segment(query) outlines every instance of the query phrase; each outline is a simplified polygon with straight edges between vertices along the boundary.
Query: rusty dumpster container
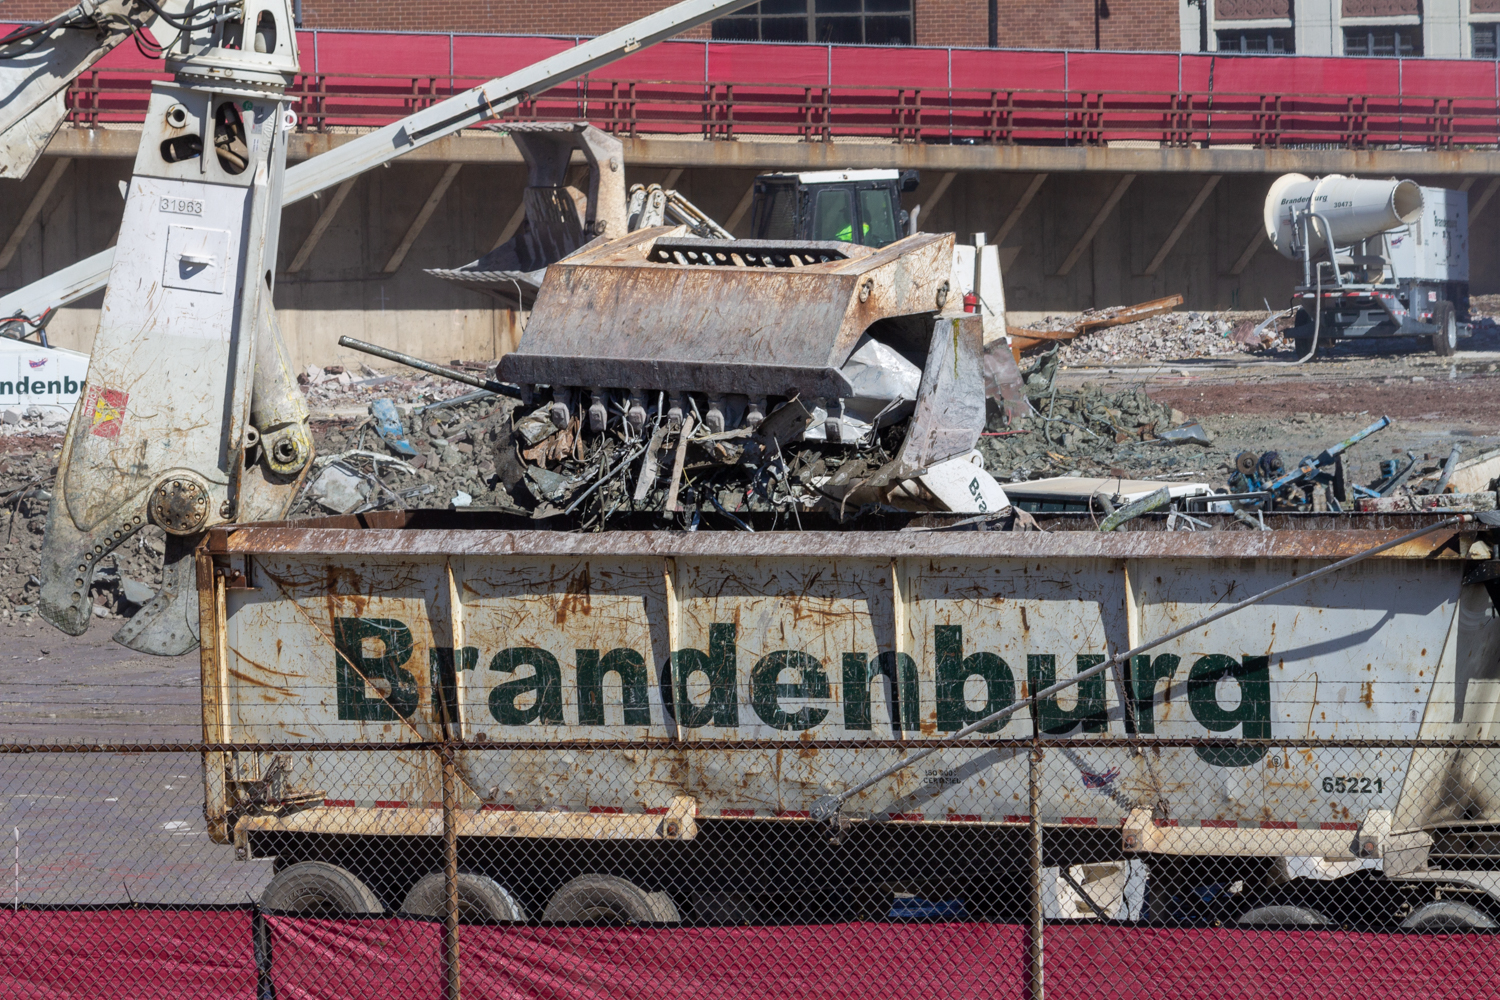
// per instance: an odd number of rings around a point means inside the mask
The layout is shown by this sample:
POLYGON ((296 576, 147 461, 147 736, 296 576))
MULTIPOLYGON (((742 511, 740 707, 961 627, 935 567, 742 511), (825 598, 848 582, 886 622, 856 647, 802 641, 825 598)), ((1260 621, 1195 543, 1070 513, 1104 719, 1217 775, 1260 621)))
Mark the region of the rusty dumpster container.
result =
POLYGON ((277 749, 205 755, 206 808, 214 838, 284 866, 337 856, 394 907, 417 879, 432 872, 442 817, 438 743, 448 742, 456 762, 457 831, 469 868, 502 885, 521 911, 539 915, 569 879, 592 872, 629 878, 687 911, 693 899, 854 898, 904 885, 968 895, 970 912, 1004 913, 1024 883, 1030 746, 1044 746, 1039 812, 1052 865, 1237 859, 1362 858, 1389 878, 1440 869, 1443 831, 1500 825, 1495 753, 1462 742, 1495 738, 1500 697, 1500 638, 1478 526, 1444 529, 1192 632, 887 777, 847 801, 835 825, 813 818, 814 805, 1020 697, 1243 597, 1433 522, 1432 515, 1272 515, 1269 530, 1177 531, 1151 515, 1104 534, 1085 516, 1044 519, 1041 532, 945 530, 931 517, 892 531, 708 532, 538 530, 500 514, 423 511, 215 528, 199 552, 205 740, 218 744, 284 744, 277 749), (777 873, 789 851, 799 857, 796 880, 777 873), (365 744, 398 745, 380 754, 357 752, 365 744))

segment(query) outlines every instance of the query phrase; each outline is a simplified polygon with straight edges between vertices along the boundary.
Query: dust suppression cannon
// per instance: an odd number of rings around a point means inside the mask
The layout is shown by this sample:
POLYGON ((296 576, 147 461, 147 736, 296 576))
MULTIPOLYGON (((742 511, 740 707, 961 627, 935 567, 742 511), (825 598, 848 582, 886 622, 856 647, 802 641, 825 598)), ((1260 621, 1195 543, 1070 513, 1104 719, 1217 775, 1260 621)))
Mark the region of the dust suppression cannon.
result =
POLYGON ((1341 338, 1418 337, 1430 342, 1437 355, 1451 355, 1459 338, 1469 336, 1468 245, 1467 195, 1461 191, 1420 186, 1411 180, 1370 180, 1335 174, 1313 180, 1301 174, 1285 174, 1273 184, 1265 200, 1264 221, 1269 242, 1285 257, 1302 263, 1302 277, 1291 302, 1299 311, 1290 335, 1303 358, 1341 338))

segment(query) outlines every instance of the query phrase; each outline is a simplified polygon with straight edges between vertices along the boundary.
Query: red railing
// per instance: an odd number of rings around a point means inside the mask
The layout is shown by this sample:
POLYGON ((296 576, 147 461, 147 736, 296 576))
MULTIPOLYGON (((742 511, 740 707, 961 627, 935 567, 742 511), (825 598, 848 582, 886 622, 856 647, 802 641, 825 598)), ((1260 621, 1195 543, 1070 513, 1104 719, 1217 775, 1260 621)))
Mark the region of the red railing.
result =
MULTIPOLYGON (((674 134, 726 140, 763 134, 793 135, 810 142, 859 137, 927 143, 1093 145, 1135 141, 1161 145, 1320 146, 1355 149, 1405 147, 1436 149, 1500 145, 1500 62, 1299 57, 1216 57, 1167 53, 1056 52, 697 42, 666 42, 522 104, 510 118, 588 121, 621 135, 674 134)), ((381 126, 434 102, 575 43, 569 38, 310 32, 300 37, 304 72, 292 86, 302 131, 381 126)), ((68 91, 71 122, 90 127, 142 119, 152 80, 167 79, 164 69, 123 46, 68 91)))
MULTIPOLYGON (((848 137, 885 138, 892 141, 979 144, 1094 145, 1142 140, 1167 146, 1207 144, 1269 148, 1316 145, 1355 149, 1390 147, 1451 148, 1500 142, 1500 102, 1493 99, 1421 98, 1392 95, 1217 93, 1213 95, 1168 91, 794 86, 777 83, 591 79, 560 87, 525 102, 502 120, 585 120, 620 135, 674 134, 724 140, 760 134, 794 135, 812 142, 848 137)), ((310 132, 384 125, 483 81, 479 78, 306 74, 290 88, 299 115, 298 130, 310 132)), ((68 91, 69 122, 86 127, 142 120, 155 73, 121 70, 85 73, 68 91)))

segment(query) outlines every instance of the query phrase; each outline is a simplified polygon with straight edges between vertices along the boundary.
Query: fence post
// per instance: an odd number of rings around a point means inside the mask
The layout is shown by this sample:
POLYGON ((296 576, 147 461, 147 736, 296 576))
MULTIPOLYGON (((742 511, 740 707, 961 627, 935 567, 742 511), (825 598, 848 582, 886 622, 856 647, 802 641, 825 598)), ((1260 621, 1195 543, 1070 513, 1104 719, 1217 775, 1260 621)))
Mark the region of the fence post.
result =
POLYGON ((445 906, 443 929, 443 959, 445 979, 445 1000, 460 1000, 460 964, 458 934, 458 912, 456 803, 454 751, 451 738, 445 736, 441 750, 442 772, 445 906))
POLYGON ((458 919, 457 816, 455 754, 451 728, 447 723, 447 697, 440 698, 445 721, 443 742, 439 752, 441 757, 442 807, 444 852, 443 865, 445 895, 442 950, 445 980, 445 1000, 460 1000, 460 962, 458 932, 458 919))
POLYGON ((1029 753, 1029 851, 1030 909, 1028 925, 1029 959, 1027 982, 1027 993, 1029 1000, 1045 1000, 1043 954, 1044 908, 1042 893, 1042 878, 1043 858, 1041 821, 1040 768, 1043 750, 1037 744, 1029 753))

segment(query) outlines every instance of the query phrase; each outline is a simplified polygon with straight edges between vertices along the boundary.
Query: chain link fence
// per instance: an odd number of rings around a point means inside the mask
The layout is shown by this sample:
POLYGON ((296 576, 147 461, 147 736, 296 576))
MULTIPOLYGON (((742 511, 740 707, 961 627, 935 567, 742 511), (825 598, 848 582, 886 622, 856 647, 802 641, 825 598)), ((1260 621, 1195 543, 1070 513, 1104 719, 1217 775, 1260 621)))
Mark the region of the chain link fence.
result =
POLYGON ((871 814, 856 805, 794 813, 767 808, 708 808, 692 790, 735 774, 746 788, 800 787, 813 773, 851 784, 909 751, 898 742, 696 745, 635 743, 498 746, 484 743, 330 744, 0 745, 10 882, 0 922, 0 992, 7 996, 226 997, 835 997, 889 995, 956 997, 1406 996, 1475 998, 1500 994, 1500 826, 1487 820, 1500 793, 1500 743, 1309 741, 982 740, 930 758, 891 811, 871 814), (640 809, 589 804, 636 799, 640 809))

